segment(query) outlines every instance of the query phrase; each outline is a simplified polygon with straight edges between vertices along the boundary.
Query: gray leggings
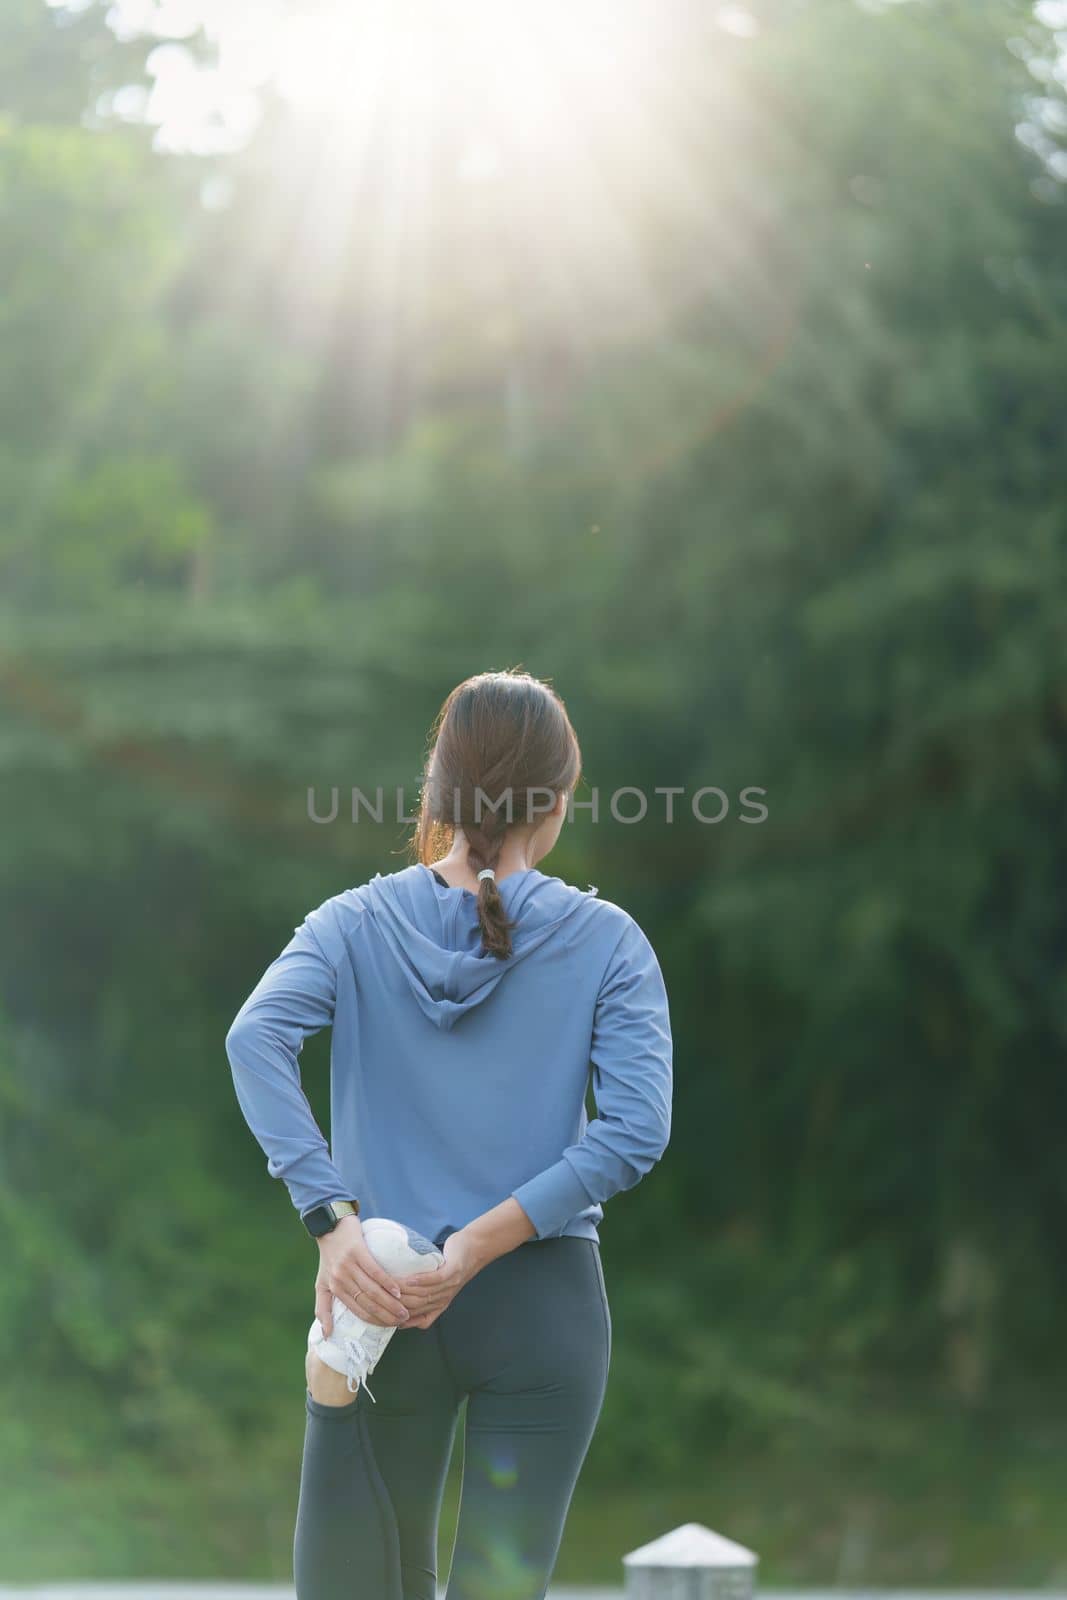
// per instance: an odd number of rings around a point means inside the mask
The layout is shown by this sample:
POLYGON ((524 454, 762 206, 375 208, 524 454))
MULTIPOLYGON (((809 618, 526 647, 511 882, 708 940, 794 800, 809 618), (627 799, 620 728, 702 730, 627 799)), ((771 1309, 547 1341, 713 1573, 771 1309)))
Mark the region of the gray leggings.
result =
POLYGON ((374 1402, 361 1387, 350 1404, 329 1407, 306 1394, 306 1431, 294 1544, 296 1600, 436 1600, 436 1553, 439 1513, 461 1401, 467 1398, 460 1511, 446 1600, 542 1600, 553 1569, 573 1491, 601 1410, 610 1362, 611 1320, 597 1241, 576 1236, 529 1241, 483 1268, 428 1329, 397 1328, 371 1379, 374 1402))

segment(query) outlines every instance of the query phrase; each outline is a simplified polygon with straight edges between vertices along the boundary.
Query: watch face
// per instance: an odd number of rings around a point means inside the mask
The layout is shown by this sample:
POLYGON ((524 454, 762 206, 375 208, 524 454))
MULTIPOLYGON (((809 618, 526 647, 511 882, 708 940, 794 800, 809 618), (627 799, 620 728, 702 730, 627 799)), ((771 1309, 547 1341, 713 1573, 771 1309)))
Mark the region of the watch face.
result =
POLYGON ((328 1232, 336 1225, 336 1219, 331 1205, 322 1205, 314 1208, 304 1216, 305 1225, 312 1236, 319 1237, 328 1232))

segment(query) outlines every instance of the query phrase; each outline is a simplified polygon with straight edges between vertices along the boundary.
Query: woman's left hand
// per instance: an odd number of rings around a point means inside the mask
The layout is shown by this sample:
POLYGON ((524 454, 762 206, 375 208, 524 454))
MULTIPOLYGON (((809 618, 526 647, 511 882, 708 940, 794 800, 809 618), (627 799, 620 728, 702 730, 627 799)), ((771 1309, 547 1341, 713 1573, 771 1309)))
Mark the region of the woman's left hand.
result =
POLYGON ((448 1236, 442 1248, 443 1260, 436 1269, 403 1277, 397 1276, 396 1281, 400 1287, 402 1303, 409 1313, 409 1318, 396 1329, 428 1328, 447 1307, 459 1291, 480 1269, 483 1263, 477 1254, 469 1237, 460 1229, 448 1236))

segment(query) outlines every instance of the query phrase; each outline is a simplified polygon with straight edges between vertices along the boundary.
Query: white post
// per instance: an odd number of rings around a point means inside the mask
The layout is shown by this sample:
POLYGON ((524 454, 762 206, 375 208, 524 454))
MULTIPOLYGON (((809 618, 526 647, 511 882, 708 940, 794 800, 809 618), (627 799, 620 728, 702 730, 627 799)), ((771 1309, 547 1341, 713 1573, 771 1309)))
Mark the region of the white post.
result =
POLYGON ((753 1552, 717 1534, 700 1524, 689 1522, 623 1557, 626 1600, 752 1600, 757 1557, 753 1552))

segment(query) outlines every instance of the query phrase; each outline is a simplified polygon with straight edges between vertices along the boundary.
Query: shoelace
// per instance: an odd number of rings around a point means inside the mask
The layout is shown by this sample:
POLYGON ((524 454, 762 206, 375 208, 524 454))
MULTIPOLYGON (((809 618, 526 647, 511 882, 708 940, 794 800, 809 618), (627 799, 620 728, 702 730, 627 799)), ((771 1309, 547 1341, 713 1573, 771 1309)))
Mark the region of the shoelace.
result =
POLYGON ((377 1403, 366 1382, 366 1374, 376 1363, 381 1354, 380 1342, 374 1339, 372 1330, 368 1329, 365 1336, 353 1333, 343 1337, 343 1346, 346 1362, 347 1386, 349 1391, 354 1393, 359 1382, 373 1403, 377 1403), (365 1338, 371 1343, 372 1348, 368 1350, 365 1338), (380 1344, 375 1352, 373 1344, 380 1344))

